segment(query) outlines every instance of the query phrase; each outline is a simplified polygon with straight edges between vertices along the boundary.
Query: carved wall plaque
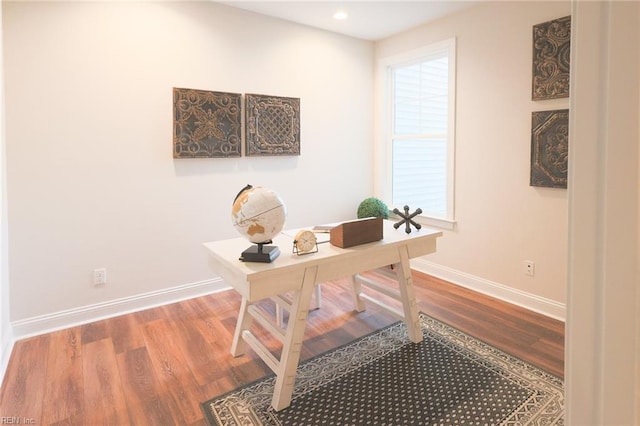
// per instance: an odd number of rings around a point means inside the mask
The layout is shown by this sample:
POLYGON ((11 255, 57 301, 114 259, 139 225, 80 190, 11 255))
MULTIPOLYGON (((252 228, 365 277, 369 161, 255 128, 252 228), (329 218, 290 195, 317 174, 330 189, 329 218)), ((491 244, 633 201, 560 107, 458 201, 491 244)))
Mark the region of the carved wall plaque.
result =
POLYGON ((173 138, 174 146, 173 158, 196 158, 237 157, 241 156, 241 94, 208 91, 189 89, 173 88, 174 108, 174 134, 173 138))
POLYGON ((567 188, 568 154, 568 145, 569 109, 563 110, 532 112, 531 168, 530 181, 530 186, 560 188, 567 188))
POLYGON ((269 155, 273 156, 282 155, 300 155, 300 99, 252 94, 245 94, 246 120, 246 156, 253 156, 269 155))
POLYGON ((541 100, 569 97, 570 46, 571 24, 571 17, 568 16, 533 26, 533 65, 532 88, 532 100, 541 100))

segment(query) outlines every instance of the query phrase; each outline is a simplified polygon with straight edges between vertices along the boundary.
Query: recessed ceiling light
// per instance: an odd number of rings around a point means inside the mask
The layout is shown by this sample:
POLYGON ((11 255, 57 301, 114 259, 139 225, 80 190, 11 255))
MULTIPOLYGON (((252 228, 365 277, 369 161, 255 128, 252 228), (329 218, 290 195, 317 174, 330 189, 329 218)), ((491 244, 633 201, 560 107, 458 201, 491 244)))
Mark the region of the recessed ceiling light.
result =
POLYGON ((344 10, 340 10, 335 13, 334 12, 333 18, 337 20, 343 20, 347 19, 348 15, 347 12, 343 11, 344 10))

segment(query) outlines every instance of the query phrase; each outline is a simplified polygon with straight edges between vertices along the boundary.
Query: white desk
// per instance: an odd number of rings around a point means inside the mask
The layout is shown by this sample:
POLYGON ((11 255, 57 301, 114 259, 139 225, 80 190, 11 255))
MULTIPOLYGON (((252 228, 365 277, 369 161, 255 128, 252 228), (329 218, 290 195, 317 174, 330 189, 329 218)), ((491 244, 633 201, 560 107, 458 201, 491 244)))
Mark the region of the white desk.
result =
POLYGON ((416 343, 422 340, 410 266, 409 259, 436 252, 436 238, 442 236, 441 232, 423 228, 406 235, 403 227, 396 230, 391 221, 384 221, 384 240, 344 249, 328 244, 319 244, 319 252, 300 256, 292 253, 293 238, 285 232, 274 239, 274 244, 280 248, 281 255, 271 263, 253 263, 239 261, 240 253, 250 245, 246 239, 240 238, 204 243, 210 254, 210 263, 213 269, 242 296, 242 300, 231 350, 233 356, 243 355, 247 343, 277 375, 272 405, 275 410, 282 410, 290 405, 297 366, 299 361, 306 322, 313 290, 316 284, 344 277, 351 276, 356 311, 364 311, 364 299, 378 304, 404 320, 411 340, 416 343), (288 304, 286 300, 276 297, 288 292, 293 292, 293 300, 288 308, 290 315, 286 330, 282 330, 252 304, 262 299, 273 298, 279 303, 288 304), (383 286, 359 277, 358 273, 390 265, 395 266, 400 291, 395 295, 383 286), (279 360, 268 351, 249 329, 253 319, 283 343, 282 354, 279 360), (361 283, 397 299, 402 302, 403 312, 394 310, 361 292, 361 283))

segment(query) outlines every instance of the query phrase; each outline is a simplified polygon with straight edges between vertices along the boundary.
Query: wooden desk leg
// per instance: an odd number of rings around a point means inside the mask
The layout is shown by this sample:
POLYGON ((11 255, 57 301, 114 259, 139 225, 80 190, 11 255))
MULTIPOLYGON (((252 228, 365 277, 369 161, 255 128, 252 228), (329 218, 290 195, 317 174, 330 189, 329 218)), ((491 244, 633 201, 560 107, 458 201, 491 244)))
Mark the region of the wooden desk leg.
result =
POLYGON ((295 292, 292 309, 290 314, 281 356, 278 368, 277 375, 272 403, 272 407, 277 411, 284 409, 290 405, 295 379, 296 371, 298 366, 309 308, 316 281, 318 266, 306 268, 301 289, 295 292))
POLYGON ((235 330, 232 344, 231 351, 232 356, 237 357, 243 355, 246 349, 247 345, 242 336, 243 330, 249 329, 252 320, 251 315, 248 314, 248 310, 249 304, 246 298, 243 297, 239 311, 238 318, 235 330))
POLYGON ((318 309, 320 309, 322 304, 322 293, 321 284, 316 284, 314 287, 314 294, 313 298, 314 300, 314 304, 312 308, 313 310, 318 309))
POLYGON ((365 304, 360 295, 362 291, 362 286, 360 282, 356 279, 356 275, 352 275, 350 278, 351 282, 351 288, 354 301, 354 309, 358 312, 362 312, 366 310, 365 304))
POLYGON ((415 296, 407 246, 403 246, 399 248, 400 259, 400 263, 396 264, 397 270, 397 275, 402 303, 404 312, 404 318, 410 340, 415 343, 421 342, 423 338, 417 307, 415 296))

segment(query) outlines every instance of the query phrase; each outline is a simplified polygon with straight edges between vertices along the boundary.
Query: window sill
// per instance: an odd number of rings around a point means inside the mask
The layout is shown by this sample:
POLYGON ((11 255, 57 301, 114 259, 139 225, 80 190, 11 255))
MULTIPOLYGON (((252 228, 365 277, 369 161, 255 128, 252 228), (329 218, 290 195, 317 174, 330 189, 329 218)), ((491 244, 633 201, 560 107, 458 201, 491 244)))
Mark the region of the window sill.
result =
MULTIPOLYGON (((444 219, 425 216, 417 216, 411 219, 420 224, 424 226, 446 230, 454 230, 457 222, 453 220, 444 219)), ((389 218, 399 220, 402 218, 395 214, 390 212, 389 218)))

